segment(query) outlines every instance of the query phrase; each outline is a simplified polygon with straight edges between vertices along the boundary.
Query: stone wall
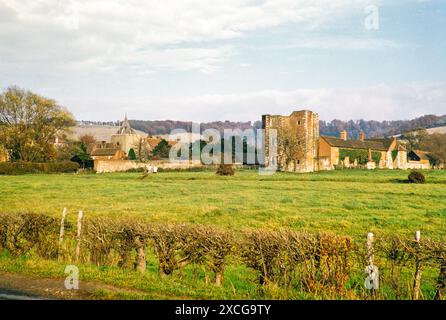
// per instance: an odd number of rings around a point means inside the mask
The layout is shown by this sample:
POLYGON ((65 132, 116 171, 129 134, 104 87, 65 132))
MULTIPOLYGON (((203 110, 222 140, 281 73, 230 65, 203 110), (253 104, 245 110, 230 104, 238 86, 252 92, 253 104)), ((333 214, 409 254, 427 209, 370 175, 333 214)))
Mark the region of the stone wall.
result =
POLYGON ((407 164, 407 168, 410 169, 419 169, 426 170, 431 168, 429 161, 408 161, 407 164))
POLYGON ((197 161, 191 161, 171 162, 167 160, 162 160, 152 161, 145 163, 129 160, 94 160, 94 168, 97 173, 122 172, 132 169, 145 168, 150 164, 152 167, 157 166, 158 168, 169 169, 185 169, 193 167, 200 167, 202 166, 201 162, 197 161))

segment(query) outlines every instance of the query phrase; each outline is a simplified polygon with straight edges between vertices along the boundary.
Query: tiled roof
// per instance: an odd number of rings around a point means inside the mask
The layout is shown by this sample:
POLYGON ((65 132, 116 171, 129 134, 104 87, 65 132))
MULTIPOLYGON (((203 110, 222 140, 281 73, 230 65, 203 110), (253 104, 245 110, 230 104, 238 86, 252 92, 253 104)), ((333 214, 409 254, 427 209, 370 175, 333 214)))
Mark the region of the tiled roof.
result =
POLYGON ((350 149, 363 149, 367 150, 370 149, 372 150, 387 151, 392 143, 392 139, 367 139, 363 141, 359 140, 344 140, 339 138, 327 136, 321 136, 327 143, 333 147, 345 148, 350 149))
POLYGON ((114 156, 118 150, 119 149, 113 148, 98 148, 94 150, 93 151, 91 155, 94 156, 114 156))
POLYGON ((429 160, 428 154, 429 153, 424 151, 418 150, 412 150, 411 152, 417 156, 420 160, 429 160))

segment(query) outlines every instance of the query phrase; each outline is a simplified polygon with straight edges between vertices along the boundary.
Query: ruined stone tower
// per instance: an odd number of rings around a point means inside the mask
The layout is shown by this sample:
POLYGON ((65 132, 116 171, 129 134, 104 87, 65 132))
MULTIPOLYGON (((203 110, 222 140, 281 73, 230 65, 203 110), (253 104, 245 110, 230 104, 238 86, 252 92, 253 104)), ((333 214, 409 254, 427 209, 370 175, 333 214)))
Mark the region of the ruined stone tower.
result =
POLYGON ((303 110, 299 111, 294 111, 290 116, 272 115, 262 115, 262 127, 264 130, 264 165, 268 166, 274 163, 278 164, 280 170, 286 171, 305 172, 310 172, 318 170, 317 166, 318 162, 319 121, 318 114, 308 110, 303 110), (276 129, 278 137, 277 142, 277 155, 272 155, 270 151, 269 144, 271 129, 276 129))

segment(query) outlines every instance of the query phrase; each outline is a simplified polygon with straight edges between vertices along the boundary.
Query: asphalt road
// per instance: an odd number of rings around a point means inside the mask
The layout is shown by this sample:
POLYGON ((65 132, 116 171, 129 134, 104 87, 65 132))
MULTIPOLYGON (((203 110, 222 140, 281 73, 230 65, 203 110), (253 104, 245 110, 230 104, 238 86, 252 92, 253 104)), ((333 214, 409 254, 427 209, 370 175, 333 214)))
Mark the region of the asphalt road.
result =
POLYGON ((36 296, 34 296, 30 295, 19 291, 8 289, 0 288, 0 300, 40 300, 44 299, 36 296))

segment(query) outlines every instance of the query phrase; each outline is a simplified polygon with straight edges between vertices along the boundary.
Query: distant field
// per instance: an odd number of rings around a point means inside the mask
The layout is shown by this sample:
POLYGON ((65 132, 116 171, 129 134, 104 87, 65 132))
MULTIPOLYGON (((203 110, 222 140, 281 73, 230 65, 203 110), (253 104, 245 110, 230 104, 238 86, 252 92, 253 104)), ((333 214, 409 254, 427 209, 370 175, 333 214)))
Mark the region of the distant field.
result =
POLYGON ((440 127, 428 129, 427 130, 429 134, 438 133, 445 134, 446 132, 446 126, 442 127, 440 127))
MULTIPOLYGON (((105 141, 110 142, 111 136, 117 132, 119 128, 118 126, 96 125, 78 125, 70 129, 71 131, 68 136, 72 139, 77 139, 81 136, 86 135, 90 135, 94 136, 97 141, 105 141)), ((137 134, 143 136, 147 136, 147 134, 141 131, 135 130, 137 134)))
POLYGON ((149 222, 183 222, 209 224, 231 229, 258 228, 276 229, 281 228, 314 231, 328 231, 343 235, 362 237, 370 231, 380 234, 387 233, 412 234, 416 230, 421 230, 424 236, 446 237, 446 171, 426 171, 427 185, 404 184, 408 171, 374 171, 346 170, 305 174, 278 173, 272 176, 259 176, 256 171, 238 171, 234 177, 219 177, 213 172, 185 172, 159 173, 141 181, 139 173, 125 173, 86 175, 46 175, 0 176, 0 211, 5 212, 31 211, 59 216, 64 206, 69 209, 69 218, 74 220, 77 210, 83 210, 87 216, 104 215, 113 217, 130 216, 139 218, 149 222))

